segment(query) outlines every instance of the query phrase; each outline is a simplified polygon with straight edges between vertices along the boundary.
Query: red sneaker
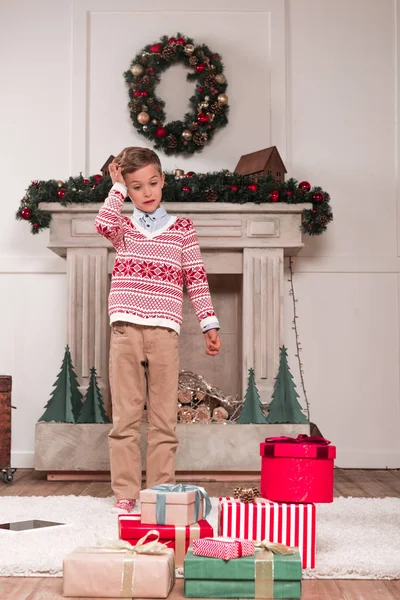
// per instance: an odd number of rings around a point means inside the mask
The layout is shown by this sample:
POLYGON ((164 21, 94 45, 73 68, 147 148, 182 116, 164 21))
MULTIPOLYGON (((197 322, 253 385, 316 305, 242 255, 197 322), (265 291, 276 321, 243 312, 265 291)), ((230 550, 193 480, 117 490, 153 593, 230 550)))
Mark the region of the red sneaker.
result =
POLYGON ((136 504, 136 503, 135 499, 125 499, 125 498, 117 501, 113 507, 109 510, 113 513, 121 514, 126 513, 131 513, 134 508, 136 504))

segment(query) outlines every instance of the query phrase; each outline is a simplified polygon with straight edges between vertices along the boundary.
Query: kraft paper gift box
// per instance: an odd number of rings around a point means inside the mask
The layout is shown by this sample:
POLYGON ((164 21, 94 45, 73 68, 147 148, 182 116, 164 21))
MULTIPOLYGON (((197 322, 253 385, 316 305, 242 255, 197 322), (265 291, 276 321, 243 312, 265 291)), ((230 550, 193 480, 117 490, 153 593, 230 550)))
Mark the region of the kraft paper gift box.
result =
POLYGON ((247 556, 227 561, 222 559, 195 556, 190 548, 185 558, 184 569, 184 597, 199 598, 264 598, 297 599, 301 598, 301 580, 302 572, 300 556, 296 548, 294 554, 281 555, 275 554, 268 550, 257 548, 253 556, 247 556))
POLYGON ((316 546, 316 508, 314 504, 277 503, 257 497, 254 503, 246 503, 231 497, 219 499, 218 535, 242 539, 250 539, 254 540, 267 539, 274 542, 298 547, 302 560, 302 568, 315 568, 316 546))
MULTIPOLYGON (((214 532, 213 528, 207 520, 201 520, 196 523, 188 526, 164 525, 157 525, 157 530, 159 533, 160 541, 167 545, 167 547, 174 549, 175 553, 175 567, 183 567, 184 558, 189 547, 196 538, 214 537, 214 532)), ((137 544, 139 539, 153 529, 154 525, 141 522, 141 514, 122 514, 118 516, 119 538, 128 542, 133 545, 137 544)))
POLYGON ((194 485, 178 484, 162 484, 140 491, 141 515, 142 523, 153 524, 185 526, 193 524, 201 520, 206 518, 211 511, 211 502, 207 493, 203 488, 194 485))
MULTIPOLYGON (((135 552, 133 547, 126 542, 118 541, 113 544, 115 548, 99 546, 95 547, 79 548, 66 556, 63 562, 63 595, 68 597, 109 598, 167 598, 175 582, 175 573, 174 550, 164 547, 161 554, 135 552)), ((163 546, 157 541, 153 543, 163 546)), ((150 548, 145 552, 151 552, 150 548)))
POLYGON ((302 503, 328 503, 333 502, 334 479, 334 460, 336 456, 336 447, 330 445, 330 441, 318 436, 309 436, 300 434, 297 438, 284 437, 266 438, 264 442, 260 444, 261 466, 261 495, 270 500, 279 502, 302 503))

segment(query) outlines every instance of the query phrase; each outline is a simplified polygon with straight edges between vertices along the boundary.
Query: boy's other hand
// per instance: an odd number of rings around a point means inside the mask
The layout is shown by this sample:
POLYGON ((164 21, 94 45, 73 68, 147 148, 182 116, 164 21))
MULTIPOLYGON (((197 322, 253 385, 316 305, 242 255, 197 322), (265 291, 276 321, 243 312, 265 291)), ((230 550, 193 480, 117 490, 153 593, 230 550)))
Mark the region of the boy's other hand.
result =
POLYGON ((218 330, 216 329, 209 329, 205 334, 206 350, 206 354, 211 355, 209 356, 214 356, 218 355, 221 345, 221 341, 219 337, 218 330))
POLYGON ((126 186, 124 178, 122 175, 120 165, 114 161, 110 162, 109 169, 110 174, 112 181, 113 185, 114 184, 118 182, 126 186))

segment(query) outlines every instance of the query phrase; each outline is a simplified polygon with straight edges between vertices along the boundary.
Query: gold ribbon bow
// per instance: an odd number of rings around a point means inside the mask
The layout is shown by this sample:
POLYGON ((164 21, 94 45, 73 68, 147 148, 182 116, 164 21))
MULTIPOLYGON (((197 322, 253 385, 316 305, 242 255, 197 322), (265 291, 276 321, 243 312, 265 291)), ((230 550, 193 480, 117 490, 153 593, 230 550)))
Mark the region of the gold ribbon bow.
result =
POLYGON ((269 540, 255 541, 255 547, 260 550, 256 553, 255 560, 255 598, 274 598, 274 554, 285 555, 294 554, 299 550, 296 548, 287 546, 283 544, 271 542, 269 540))

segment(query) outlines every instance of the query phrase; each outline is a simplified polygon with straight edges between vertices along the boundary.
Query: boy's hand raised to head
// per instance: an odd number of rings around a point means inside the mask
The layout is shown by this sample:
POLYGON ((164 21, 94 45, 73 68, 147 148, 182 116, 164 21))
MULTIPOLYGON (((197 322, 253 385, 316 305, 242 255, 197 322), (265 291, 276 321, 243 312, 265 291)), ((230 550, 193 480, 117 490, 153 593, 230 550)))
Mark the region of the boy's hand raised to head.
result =
POLYGON ((126 186, 124 178, 122 175, 120 165, 114 161, 110 162, 109 169, 110 174, 112 181, 113 185, 114 184, 118 182, 126 186))
POLYGON ((206 354, 211 355, 209 356, 214 356, 218 355, 221 345, 221 341, 219 337, 218 330, 216 329, 209 329, 205 334, 206 350, 206 354))

